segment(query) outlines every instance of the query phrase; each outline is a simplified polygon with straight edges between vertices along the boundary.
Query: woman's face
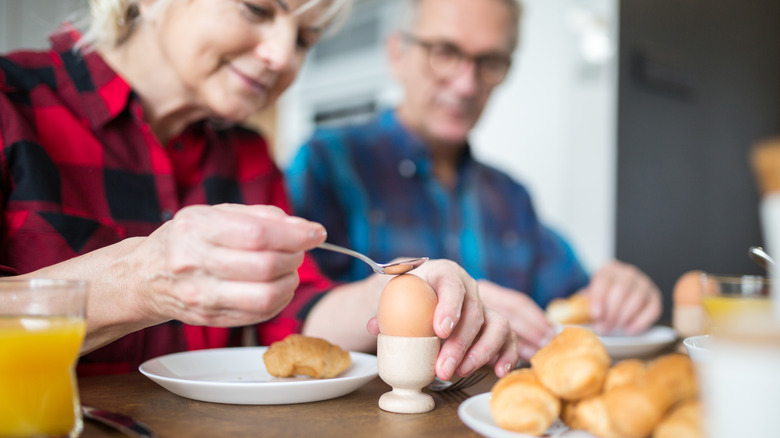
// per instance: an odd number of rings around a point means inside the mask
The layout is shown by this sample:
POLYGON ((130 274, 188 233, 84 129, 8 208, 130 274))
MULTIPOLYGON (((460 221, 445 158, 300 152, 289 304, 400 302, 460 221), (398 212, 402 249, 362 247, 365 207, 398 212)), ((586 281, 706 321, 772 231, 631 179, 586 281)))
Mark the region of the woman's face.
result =
POLYGON ((315 25, 324 7, 318 5, 302 13, 295 12, 307 0, 170 0, 166 7, 156 8, 152 6, 157 0, 142 0, 142 13, 152 30, 151 34, 162 51, 163 60, 168 64, 175 83, 179 82, 187 99, 205 107, 215 116, 237 122, 272 104, 291 83, 299 70, 310 47, 319 40, 322 30, 315 25))

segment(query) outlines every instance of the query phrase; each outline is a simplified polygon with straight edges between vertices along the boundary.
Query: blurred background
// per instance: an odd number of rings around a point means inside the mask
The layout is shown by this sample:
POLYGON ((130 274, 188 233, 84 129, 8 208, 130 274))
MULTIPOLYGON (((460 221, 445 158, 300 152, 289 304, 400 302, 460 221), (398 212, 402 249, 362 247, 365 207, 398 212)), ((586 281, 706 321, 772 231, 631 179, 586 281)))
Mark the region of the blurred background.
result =
MULTIPOLYGON (((763 244, 758 217, 758 189, 748 161, 749 149, 759 141, 780 135, 780 0, 526 0, 520 44, 509 77, 496 91, 471 140, 475 155, 527 184, 542 218, 569 239, 589 269, 613 257, 638 265, 654 279, 666 296, 664 317, 668 322, 672 287, 680 274, 693 269, 722 273, 762 273, 747 257, 748 246, 763 244)), ((367 117, 382 107, 395 104, 401 94, 386 70, 383 39, 393 28, 398 10, 396 0, 358 0, 350 20, 339 33, 316 46, 295 84, 275 108, 257 116, 253 124, 274 139, 274 157, 283 168, 317 124, 342 123, 367 117)), ((85 8, 88 0, 0 0, 0 53, 19 48, 46 48, 48 34, 67 16, 85 8)))

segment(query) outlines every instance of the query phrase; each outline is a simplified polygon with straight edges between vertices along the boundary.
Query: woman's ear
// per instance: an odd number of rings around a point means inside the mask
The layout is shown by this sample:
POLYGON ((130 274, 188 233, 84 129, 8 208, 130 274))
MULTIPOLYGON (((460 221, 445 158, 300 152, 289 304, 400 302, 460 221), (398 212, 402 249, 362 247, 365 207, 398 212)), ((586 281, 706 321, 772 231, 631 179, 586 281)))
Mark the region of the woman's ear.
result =
POLYGON ((137 5, 140 15, 145 15, 158 0, 138 0, 137 5))

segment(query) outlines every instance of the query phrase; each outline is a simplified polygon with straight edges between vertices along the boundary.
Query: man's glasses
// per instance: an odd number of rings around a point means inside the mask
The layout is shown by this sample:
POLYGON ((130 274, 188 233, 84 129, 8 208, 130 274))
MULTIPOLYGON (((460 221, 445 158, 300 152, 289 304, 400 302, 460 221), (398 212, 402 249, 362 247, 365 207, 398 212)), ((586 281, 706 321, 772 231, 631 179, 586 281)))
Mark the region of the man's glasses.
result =
POLYGON ((498 54, 485 54, 476 56, 465 53, 454 44, 447 42, 426 41, 409 34, 402 35, 406 41, 421 46, 426 52, 429 65, 433 73, 441 78, 447 79, 453 77, 462 71, 465 62, 470 61, 474 63, 479 79, 487 85, 496 85, 504 80, 511 64, 510 57, 498 54))

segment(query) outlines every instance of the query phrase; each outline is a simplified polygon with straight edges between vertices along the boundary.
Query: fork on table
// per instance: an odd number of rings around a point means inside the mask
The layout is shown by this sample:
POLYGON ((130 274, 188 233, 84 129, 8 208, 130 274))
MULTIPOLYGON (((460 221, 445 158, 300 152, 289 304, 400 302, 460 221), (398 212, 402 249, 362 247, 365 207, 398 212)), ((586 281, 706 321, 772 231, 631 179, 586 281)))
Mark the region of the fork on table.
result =
POLYGON ((489 373, 485 371, 478 371, 459 379, 447 381, 442 380, 436 377, 432 383, 427 386, 427 388, 433 391, 459 391, 470 387, 482 381, 489 373))

